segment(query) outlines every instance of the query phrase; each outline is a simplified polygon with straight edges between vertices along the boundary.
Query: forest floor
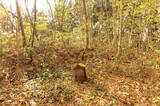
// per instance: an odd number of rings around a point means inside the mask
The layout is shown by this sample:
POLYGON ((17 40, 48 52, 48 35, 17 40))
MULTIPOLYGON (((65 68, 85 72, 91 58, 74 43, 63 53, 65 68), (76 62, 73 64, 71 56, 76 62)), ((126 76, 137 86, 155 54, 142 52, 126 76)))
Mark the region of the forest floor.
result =
POLYGON ((116 50, 112 49, 102 48, 88 50, 83 58, 87 59, 87 64, 86 68, 89 81, 82 83, 75 82, 72 72, 73 64, 81 62, 84 63, 77 58, 80 58, 83 50, 81 49, 71 47, 65 49, 61 48, 49 47, 41 46, 36 49, 34 53, 34 58, 32 64, 27 63, 28 59, 20 56, 22 55, 17 56, 15 52, 11 52, 4 56, 2 56, 0 70, 0 105, 4 106, 9 105, 15 106, 17 105, 28 106, 30 105, 35 106, 70 105, 85 105, 92 106, 92 105, 103 106, 160 106, 160 51, 149 51, 145 52, 141 50, 137 49, 124 50, 120 58, 116 60, 116 50))

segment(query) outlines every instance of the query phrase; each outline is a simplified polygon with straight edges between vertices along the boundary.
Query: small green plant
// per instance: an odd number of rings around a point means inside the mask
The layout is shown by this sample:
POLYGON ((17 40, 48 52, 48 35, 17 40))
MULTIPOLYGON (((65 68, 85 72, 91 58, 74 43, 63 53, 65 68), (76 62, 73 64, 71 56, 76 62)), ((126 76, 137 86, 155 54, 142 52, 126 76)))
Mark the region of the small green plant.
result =
POLYGON ((148 61, 148 64, 152 65, 156 65, 160 63, 160 59, 158 57, 157 59, 153 59, 148 61))
POLYGON ((24 54, 24 56, 29 56, 33 53, 35 49, 31 47, 26 47, 24 54))

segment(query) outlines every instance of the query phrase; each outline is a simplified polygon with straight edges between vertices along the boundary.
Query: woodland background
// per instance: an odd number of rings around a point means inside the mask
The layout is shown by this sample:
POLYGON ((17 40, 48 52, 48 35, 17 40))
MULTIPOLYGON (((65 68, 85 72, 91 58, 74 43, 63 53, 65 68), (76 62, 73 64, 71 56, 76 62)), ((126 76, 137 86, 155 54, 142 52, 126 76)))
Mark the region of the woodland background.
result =
POLYGON ((148 106, 156 106, 160 105, 160 0, 54 0, 54 5, 49 0, 45 0, 48 8, 45 10, 37 10, 38 0, 34 0, 32 5, 29 0, 23 0, 23 5, 21 0, 15 0, 15 8, 9 6, 2 0, 0 0, 0 105, 31 105, 35 106, 44 105, 61 105, 65 104, 76 105, 97 105, 101 106, 105 105, 110 106, 148 106), (87 74, 89 78, 89 82, 79 83, 75 82, 73 76, 72 72, 74 65, 80 63, 82 63, 86 65, 87 74), (31 9, 28 7, 34 7, 31 9))

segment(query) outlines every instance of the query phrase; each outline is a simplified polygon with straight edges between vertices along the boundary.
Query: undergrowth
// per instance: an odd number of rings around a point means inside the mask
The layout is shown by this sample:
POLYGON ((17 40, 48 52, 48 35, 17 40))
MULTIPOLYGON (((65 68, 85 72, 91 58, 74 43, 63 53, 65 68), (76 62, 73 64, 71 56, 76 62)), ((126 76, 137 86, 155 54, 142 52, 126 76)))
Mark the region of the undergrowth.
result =
POLYGON ((1 61, 2 66, 0 67, 1 71, 1 79, 4 79, 0 83, 5 86, 0 88, 1 89, 0 104, 5 105, 17 104, 26 105, 34 105, 32 104, 41 105, 56 105, 64 104, 77 105, 106 105, 110 106, 115 105, 149 105, 153 104, 160 105, 160 98, 159 100, 160 92, 160 60, 160 55, 155 51, 148 51, 146 52, 139 49, 129 49, 124 50, 120 58, 117 58, 117 53, 116 49, 108 47, 98 48, 93 48, 89 50, 83 54, 84 50, 83 48, 71 47, 64 47, 52 45, 48 46, 44 45, 40 45, 35 48, 33 54, 34 59, 31 64, 28 56, 21 51, 17 55, 16 51, 11 50, 3 55, 1 61), (87 74, 89 78, 89 82, 79 83, 75 82, 72 70, 75 63, 86 63, 87 74), (19 69, 24 71, 24 77, 17 77, 16 71, 19 69), (17 63, 21 65, 17 68, 17 63))

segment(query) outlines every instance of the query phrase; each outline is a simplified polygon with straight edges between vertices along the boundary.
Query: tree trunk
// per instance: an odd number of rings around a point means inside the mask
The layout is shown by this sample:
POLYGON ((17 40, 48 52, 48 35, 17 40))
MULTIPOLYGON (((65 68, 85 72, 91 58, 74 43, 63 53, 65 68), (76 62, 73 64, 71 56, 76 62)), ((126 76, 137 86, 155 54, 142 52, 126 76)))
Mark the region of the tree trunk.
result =
POLYGON ((89 31, 88 18, 87 13, 86 2, 87 1, 83 0, 83 4, 84 14, 86 27, 86 49, 90 48, 89 47, 89 31))
POLYGON ((21 13, 18 0, 16 0, 16 6, 17 18, 21 32, 23 41, 22 44, 24 48, 26 45, 26 38, 24 30, 23 21, 22 20, 21 13))
POLYGON ((31 43, 31 47, 35 46, 34 45, 34 39, 37 33, 36 29, 36 25, 37 15, 37 10, 36 6, 37 4, 37 0, 35 0, 34 5, 34 18, 33 22, 34 20, 33 26, 32 39, 31 43))
POLYGON ((46 0, 46 1, 48 5, 50 10, 49 11, 52 19, 53 21, 53 14, 54 16, 51 5, 49 2, 49 0, 46 0))
MULTIPOLYGON (((36 27, 37 13, 37 9, 36 4, 37 6, 37 0, 35 0, 34 5, 34 18, 33 22, 34 20, 33 25, 33 30, 32 34, 31 47, 32 49, 34 46, 34 42, 36 34, 37 34, 36 27)), ((33 60, 33 50, 30 55, 31 63, 33 60)))
POLYGON ((122 12, 122 7, 123 3, 122 5, 122 0, 121 0, 120 7, 120 21, 119 19, 120 23, 119 22, 120 26, 119 34, 118 45, 118 52, 117 56, 120 57, 121 53, 121 49, 122 49, 121 45, 122 37, 122 23, 123 25, 122 20, 122 14, 123 10, 122 12))

